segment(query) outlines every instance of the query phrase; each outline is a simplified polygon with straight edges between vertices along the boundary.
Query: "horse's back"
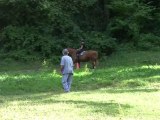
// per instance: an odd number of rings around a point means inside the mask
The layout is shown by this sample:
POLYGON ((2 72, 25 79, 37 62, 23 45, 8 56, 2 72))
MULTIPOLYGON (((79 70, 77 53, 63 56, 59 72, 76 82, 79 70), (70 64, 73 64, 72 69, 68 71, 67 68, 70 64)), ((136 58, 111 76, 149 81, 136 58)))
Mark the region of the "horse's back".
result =
MULTIPOLYGON (((85 51, 81 57, 83 57, 85 60, 85 58, 88 59, 86 58, 90 59, 94 59, 92 58, 97 59, 98 59, 98 52, 94 50, 88 50, 86 51, 85 51)), ((69 52, 69 54, 73 55, 71 56, 76 56, 76 51, 78 50, 71 48, 67 48, 69 52)))
POLYGON ((98 52, 93 50, 89 50, 87 51, 86 52, 86 56, 91 58, 98 59, 98 52))
POLYGON ((97 55, 98 57, 98 52, 93 50, 88 50, 88 52, 87 50, 88 54, 97 55))

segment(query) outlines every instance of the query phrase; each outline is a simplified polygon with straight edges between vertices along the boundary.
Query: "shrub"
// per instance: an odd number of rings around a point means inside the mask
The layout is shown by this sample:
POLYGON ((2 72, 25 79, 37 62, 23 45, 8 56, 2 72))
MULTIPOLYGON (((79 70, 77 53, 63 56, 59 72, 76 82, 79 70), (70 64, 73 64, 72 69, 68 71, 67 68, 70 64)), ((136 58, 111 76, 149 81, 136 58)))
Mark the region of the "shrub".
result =
POLYGON ((88 45, 88 49, 96 50, 98 51, 100 55, 109 55, 114 51, 115 51, 117 46, 116 39, 114 38, 109 37, 109 36, 104 33, 96 32, 91 32, 87 37, 86 39, 89 41, 87 41, 88 45))
POLYGON ((160 49, 159 45, 160 47, 160 37, 155 35, 151 33, 149 34, 141 34, 140 37, 138 44, 138 48, 142 49, 143 50, 156 50, 160 49))

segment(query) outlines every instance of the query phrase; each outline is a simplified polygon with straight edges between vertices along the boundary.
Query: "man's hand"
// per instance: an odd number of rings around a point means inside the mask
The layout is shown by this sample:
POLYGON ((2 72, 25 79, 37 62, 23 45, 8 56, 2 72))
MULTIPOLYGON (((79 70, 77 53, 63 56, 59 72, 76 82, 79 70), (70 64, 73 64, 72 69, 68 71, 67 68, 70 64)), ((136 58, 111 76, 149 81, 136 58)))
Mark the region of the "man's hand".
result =
POLYGON ((60 69, 61 73, 62 75, 63 73, 64 67, 65 66, 61 65, 61 71, 60 69))

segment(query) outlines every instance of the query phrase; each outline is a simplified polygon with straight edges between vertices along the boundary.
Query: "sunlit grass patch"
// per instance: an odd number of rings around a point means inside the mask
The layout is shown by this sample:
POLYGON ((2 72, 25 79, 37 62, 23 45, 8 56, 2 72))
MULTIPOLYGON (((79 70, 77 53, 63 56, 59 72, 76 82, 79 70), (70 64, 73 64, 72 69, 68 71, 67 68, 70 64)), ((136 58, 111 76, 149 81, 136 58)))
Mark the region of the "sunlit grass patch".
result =
POLYGON ((0 94, 4 94, 2 95, 9 94, 21 94, 33 92, 41 92, 55 90, 53 89, 57 90, 57 88, 61 89, 56 85, 60 85, 60 82, 61 76, 53 71, 49 71, 51 70, 47 71, 35 71, 19 72, 20 71, 15 72, 11 73, 13 72, 0 73, 1 74, 0 83, 0 94))
POLYGON ((124 86, 127 87, 133 87, 144 86, 148 85, 148 82, 144 81, 140 79, 129 79, 131 80, 126 80, 121 83, 121 86, 124 87, 124 86))
MULTIPOLYGON (((160 106, 159 102, 160 98, 160 72, 159 61, 152 60, 149 53, 148 56, 138 55, 135 52, 134 55, 130 54, 126 56, 122 54, 119 56, 113 56, 103 63, 100 63, 101 66, 97 67, 97 69, 93 70, 84 65, 81 69, 75 69, 74 74, 73 81, 70 93, 64 93, 62 86, 61 80, 62 76, 59 70, 59 66, 57 67, 50 67, 44 66, 40 69, 33 69, 21 70, 24 68, 31 68, 29 67, 19 67, 21 69, 9 70, 9 68, 5 71, 1 70, 0 75, 0 119, 5 120, 37 120, 54 120, 121 120, 156 120, 160 119, 160 106)), ((5 66, 3 69, 7 69, 5 66)))
POLYGON ((147 67, 143 65, 139 65, 137 66, 127 66, 121 67, 123 66, 117 67, 115 67, 103 68, 96 71, 94 73, 92 76, 94 79, 95 77, 97 81, 101 81, 101 84, 106 83, 107 83, 112 86, 130 87, 133 86, 131 87, 145 86, 149 84, 149 82, 160 82, 159 75, 160 77, 160 70, 158 65, 151 65, 148 67, 147 67))
POLYGON ((7 74, 4 74, 0 75, 0 81, 6 80, 7 76, 8 77, 10 76, 7 74))
POLYGON ((129 89, 124 89, 105 88, 101 89, 85 91, 73 92, 66 94, 65 93, 59 94, 55 94, 51 92, 47 93, 41 93, 24 95, 8 96, 2 96, 3 100, 8 101, 1 104, 0 115, 2 119, 8 119, 12 118, 13 120, 20 119, 29 119, 33 120, 38 119, 52 119, 59 120, 63 119, 68 120, 82 120, 80 119, 86 120, 90 119, 113 120, 122 119, 127 120, 131 119, 136 120, 141 118, 143 120, 150 120, 148 119, 157 120, 160 113, 158 110, 160 106, 159 105, 160 94, 158 90, 153 90, 151 89, 147 91, 147 89, 133 89, 135 88, 129 89), (65 114, 65 119, 64 117, 65 114))
POLYGON ((159 65, 155 64, 157 65, 144 65, 140 67, 142 68, 155 69, 160 69, 160 65, 159 65))
POLYGON ((77 77, 90 75, 93 73, 88 71, 83 71, 81 72, 75 72, 74 75, 75 76, 77 77))

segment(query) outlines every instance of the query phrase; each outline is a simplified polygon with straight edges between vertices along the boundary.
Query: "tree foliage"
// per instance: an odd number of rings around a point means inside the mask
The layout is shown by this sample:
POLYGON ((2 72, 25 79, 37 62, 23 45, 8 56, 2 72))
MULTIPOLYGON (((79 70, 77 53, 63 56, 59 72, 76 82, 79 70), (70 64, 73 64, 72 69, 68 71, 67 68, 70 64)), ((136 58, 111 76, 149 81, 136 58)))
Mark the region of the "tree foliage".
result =
POLYGON ((83 38, 87 45, 88 49, 98 50, 102 55, 106 54, 107 55, 112 53, 116 49, 119 44, 124 44, 129 43, 138 48, 146 49, 149 48, 153 48, 159 45, 160 31, 160 7, 160 2, 151 0, 113 0, 115 1, 107 0, 0 0, 0 49, 1 55, 10 55, 11 57, 15 57, 19 59, 23 58, 26 56, 37 56, 41 58, 49 58, 52 56, 60 55, 63 48, 68 47, 78 48, 81 39, 83 38))

